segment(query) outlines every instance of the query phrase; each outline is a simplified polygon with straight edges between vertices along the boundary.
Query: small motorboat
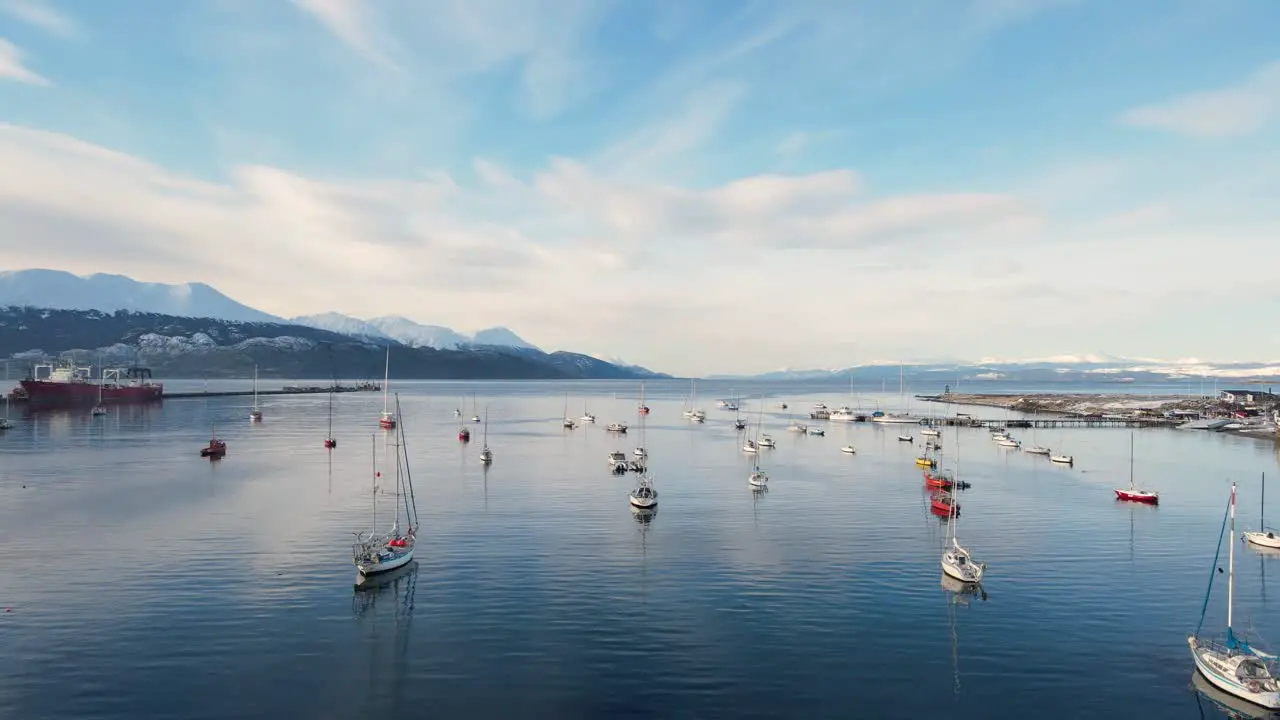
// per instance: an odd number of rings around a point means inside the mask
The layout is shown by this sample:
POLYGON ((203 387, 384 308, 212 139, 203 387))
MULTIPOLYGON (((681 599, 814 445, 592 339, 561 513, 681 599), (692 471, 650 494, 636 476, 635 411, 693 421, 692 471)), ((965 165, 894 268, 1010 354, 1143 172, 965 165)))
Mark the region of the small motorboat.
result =
POLYGON ((646 449, 642 447, 638 447, 633 450, 633 454, 637 457, 647 457, 648 454, 646 449))
POLYGON ((471 419, 472 422, 477 424, 482 422, 482 418, 478 415, 474 415, 471 419))
POLYGON ((825 436, 825 430, 820 427, 807 427, 807 435, 820 436, 825 436))
POLYGON ((932 428, 925 428, 920 431, 922 436, 933 437, 939 437, 941 434, 939 430, 932 428))
POLYGON ((614 422, 616 423, 610 423, 606 428, 607 431, 613 433, 625 434, 629 428, 626 424, 614 422))
POLYGON ((211 439, 208 445, 200 450, 200 456, 212 459, 219 459, 225 456, 227 449, 227 445, 225 441, 220 440, 215 437, 211 439))
POLYGON ((584 424, 589 423, 596 423, 596 417, 592 414, 586 413, 580 417, 579 421, 584 424))
POLYGON ((777 446, 773 438, 767 434, 760 434, 759 438, 757 442, 758 447, 765 448, 773 448, 777 446))
POLYGON ((1067 455, 1050 455, 1050 462, 1067 465, 1073 465, 1073 456, 1067 455))
POLYGON ((913 436, 909 435, 899 435, 897 439, 901 442, 914 442, 913 436))
POLYGON ((933 458, 925 456, 917 456, 914 463, 918 466, 932 468, 936 467, 937 461, 933 458))
POLYGON ((788 426, 786 430, 790 432, 801 433, 805 433, 808 429, 806 425, 797 423, 788 426))
POLYGON ((566 429, 574 429, 576 426, 575 422, 572 419, 565 417, 562 423, 562 427, 566 429))
POLYGON ((856 454, 856 449, 851 445, 847 445, 840 448, 841 452, 847 454, 851 455, 856 454))
POLYGON ((612 451, 607 458, 610 465, 615 466, 621 464, 625 467, 627 459, 626 455, 621 451, 612 451))

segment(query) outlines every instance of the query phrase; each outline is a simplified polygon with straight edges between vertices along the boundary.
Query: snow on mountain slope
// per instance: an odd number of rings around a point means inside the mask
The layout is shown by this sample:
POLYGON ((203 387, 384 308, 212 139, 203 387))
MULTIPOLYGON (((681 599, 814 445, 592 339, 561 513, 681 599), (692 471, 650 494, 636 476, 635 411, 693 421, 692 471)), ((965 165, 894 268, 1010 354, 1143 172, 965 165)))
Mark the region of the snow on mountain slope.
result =
POLYGON ((428 347, 438 349, 455 349, 470 342, 469 338, 445 327, 420 324, 400 316, 384 316, 371 319, 367 322, 386 336, 412 347, 428 347))
POLYGON ((521 338, 508 328, 502 327, 495 327, 478 331, 471 339, 471 343, 482 345, 490 345, 526 349, 538 350, 540 349, 521 338))
POLYGON ((369 322, 335 312, 327 312, 318 314, 291 318, 288 322, 309 327, 325 330, 355 337, 385 340, 391 338, 377 327, 369 322))
POLYGON ((97 310, 107 312, 122 310, 157 313, 183 317, 204 317, 228 320, 262 322, 281 322, 278 318, 244 305, 201 283, 172 284, 140 282, 121 275, 99 274, 78 276, 68 272, 43 269, 0 271, 0 306, 8 305, 42 307, 71 310, 97 310))

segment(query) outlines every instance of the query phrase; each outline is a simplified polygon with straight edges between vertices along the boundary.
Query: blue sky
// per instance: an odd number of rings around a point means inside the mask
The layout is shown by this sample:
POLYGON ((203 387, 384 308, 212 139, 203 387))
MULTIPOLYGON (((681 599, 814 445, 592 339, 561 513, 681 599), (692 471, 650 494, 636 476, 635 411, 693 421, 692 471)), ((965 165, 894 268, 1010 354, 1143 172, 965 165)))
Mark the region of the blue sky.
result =
POLYGON ((334 310, 358 316, 396 314, 464 330, 506 324, 540 345, 595 352, 686 374, 845 365, 875 359, 1046 355, 1097 352, 1138 357, 1279 358, 1274 281, 1259 269, 1280 262, 1280 170, 1280 5, 1267 1, 942 0, 653 3, 599 0, 194 0, 178 3, 0 0, 0 226, 0 265, 125 273, 146 281, 205 281, 247 303, 282 316, 334 310))

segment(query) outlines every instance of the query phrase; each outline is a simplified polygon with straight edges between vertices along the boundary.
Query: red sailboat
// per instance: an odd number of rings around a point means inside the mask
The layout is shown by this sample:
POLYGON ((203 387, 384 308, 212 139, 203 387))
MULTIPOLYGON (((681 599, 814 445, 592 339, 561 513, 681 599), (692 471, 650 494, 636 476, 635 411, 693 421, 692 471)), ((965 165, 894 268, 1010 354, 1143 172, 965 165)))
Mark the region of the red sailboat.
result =
POLYGON ((954 487, 954 479, 949 471, 934 471, 930 470, 923 473, 926 488, 950 490, 954 487))
POLYGON ((458 433, 458 440, 462 442, 469 442, 471 437, 469 429, 465 427, 461 427, 458 433))
POLYGON ((211 459, 220 459, 225 456, 227 447, 226 442, 216 437, 216 427, 215 427, 208 445, 200 450, 201 457, 205 457, 211 459))
POLYGON ((1155 505, 1159 503, 1159 492, 1137 489, 1134 484, 1134 462, 1133 435, 1131 432, 1130 483, 1128 488, 1116 488, 1114 491, 1117 501, 1122 501, 1137 502, 1155 505))
POLYGON ((958 516, 960 512, 960 504, 956 502, 951 494, 944 492, 933 494, 931 501, 931 511, 936 514, 949 517, 958 516))

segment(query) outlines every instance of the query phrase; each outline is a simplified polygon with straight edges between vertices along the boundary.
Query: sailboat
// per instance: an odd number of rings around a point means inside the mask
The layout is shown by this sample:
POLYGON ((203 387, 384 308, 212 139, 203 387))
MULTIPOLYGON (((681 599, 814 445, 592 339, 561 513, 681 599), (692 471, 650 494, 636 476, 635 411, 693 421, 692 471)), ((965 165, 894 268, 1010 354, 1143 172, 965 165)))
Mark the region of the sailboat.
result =
POLYGON ((1243 539, 1255 545, 1263 547, 1280 549, 1280 538, 1275 530, 1269 529, 1265 522, 1265 473, 1262 473, 1262 488, 1260 516, 1260 531, 1247 531, 1242 534, 1243 539))
MULTIPOLYGON (((760 467, 759 453, 756 453, 753 465, 753 469, 749 477, 749 484, 754 488, 763 488, 767 486, 769 477, 760 467)), ((763 419, 763 406, 764 408, 763 396, 760 397, 760 410, 756 433, 757 437, 756 446, 759 447, 759 440, 763 419)))
POLYGON ((469 428, 464 425, 460 415, 459 416, 459 421, 457 437, 460 442, 465 443, 469 443, 471 438, 471 432, 469 428))
POLYGON ((1024 452, 1030 454, 1050 456, 1051 452, 1050 448, 1038 445, 1036 441, 1037 433, 1037 421, 1034 415, 1032 421, 1032 444, 1024 449, 1024 452))
POLYGON ((389 405, 389 365, 390 345, 388 345, 386 352, 386 362, 384 372, 384 382, 383 386, 384 394, 384 409, 381 414, 379 421, 379 427, 385 430, 396 428, 397 418, 390 410, 389 405))
POLYGON ((640 396, 638 407, 638 413, 642 415, 646 415, 650 413, 650 408, 645 403, 644 383, 641 383, 640 396))
POLYGON ((483 436, 484 440, 483 448, 480 454, 480 462, 485 465, 491 464, 493 460, 493 454, 487 443, 487 408, 484 417, 484 432, 483 436))
POLYGON ((906 412, 890 413, 878 415, 873 415, 872 422, 894 424, 919 424, 919 419, 910 415, 909 406, 906 402, 905 397, 904 372, 903 368, 900 364, 899 392, 900 396, 900 405, 907 408, 906 412))
POLYGON ((565 396, 564 413, 562 425, 564 429, 572 429, 576 427, 574 420, 568 416, 568 392, 565 396))
MULTIPOLYGON (((364 576, 392 571, 412 561, 416 542, 416 532, 419 526, 403 428, 401 427, 393 443, 396 453, 396 478, 395 491, 396 507, 391 528, 386 532, 378 532, 377 509, 378 481, 382 475, 377 471, 376 454, 376 439, 371 437, 371 444, 374 452, 372 481, 372 526, 369 531, 358 533, 353 548, 353 562, 360 574, 364 576), (402 530, 400 524, 402 510, 405 519, 406 529, 402 530)), ((393 418, 394 426, 399 427, 402 422, 397 395, 395 412, 393 418)))
POLYGON ((258 404, 258 367, 255 363, 254 370, 253 390, 254 404, 249 414, 249 419, 253 422, 259 422, 263 419, 263 414, 258 404))
POLYGON ((691 391, 689 408, 684 411, 684 416, 695 422, 704 422, 706 418, 706 412, 697 408, 696 393, 696 380, 691 380, 691 391))
POLYGON ((6 393, 5 400, 5 413, 3 418, 0 418, 0 431, 10 430, 14 427, 13 423, 9 419, 11 396, 6 393))
MULTIPOLYGON (((647 466, 647 449, 643 457, 646 461, 644 466, 638 470, 638 483, 629 494, 629 502, 632 507, 640 509, 647 509, 656 508, 658 501, 658 492, 653 486, 653 477, 647 466)), ((646 425, 645 418, 641 418, 641 448, 645 447, 646 435, 646 425)))
MULTIPOLYGON (((1227 629, 1224 643, 1200 637, 1199 633, 1204 621, 1208 595, 1195 633, 1188 636, 1187 641, 1197 669, 1208 681, 1221 690, 1267 709, 1280 709, 1280 685, 1276 678, 1276 656, 1254 649, 1245 641, 1235 636, 1233 630, 1234 574, 1234 542, 1229 542, 1227 609, 1227 629)), ((1236 484, 1232 483, 1227 515, 1230 521, 1230 539, 1235 537, 1235 514, 1236 484)), ((1209 593, 1217 569, 1217 551, 1210 578, 1209 593)), ((1220 531, 1218 552, 1221 545, 1222 535, 1220 531)))
POLYGON ((98 397, 97 402, 91 410, 91 416, 101 416, 107 413, 103 400, 103 391, 105 383, 105 369, 103 369, 99 380, 98 389, 98 397))
POLYGON ((596 416, 588 411, 585 397, 584 396, 583 405, 583 413, 579 420, 583 424, 596 422, 596 416))
MULTIPOLYGON (((959 544, 957 537, 958 528, 959 506, 948 495, 948 537, 941 559, 942 570, 947 575, 965 583, 976 583, 981 582, 985 569, 985 563, 975 563, 970 555, 969 551, 959 544)), ((957 430, 956 477, 959 471, 959 431, 957 430)))
POLYGON ((475 397, 475 393, 473 391, 473 411, 472 422, 477 424, 481 422, 481 418, 478 412, 478 408, 475 397))
POLYGON ((337 445, 337 441, 333 434, 333 408, 334 396, 337 384, 335 377, 334 385, 330 390, 329 394, 328 417, 328 432, 324 442, 325 449, 334 449, 337 445))
POLYGON ((1128 488, 1117 488, 1114 490, 1117 500, 1120 500, 1153 504, 1158 504, 1159 500, 1159 496, 1158 492, 1142 490, 1137 489, 1134 484, 1134 464, 1133 435, 1131 432, 1130 455, 1130 482, 1128 488))
POLYGON ((738 398, 735 396, 733 403, 733 409, 735 413, 734 428, 739 431, 746 429, 747 424, 740 414, 740 406, 738 398))

